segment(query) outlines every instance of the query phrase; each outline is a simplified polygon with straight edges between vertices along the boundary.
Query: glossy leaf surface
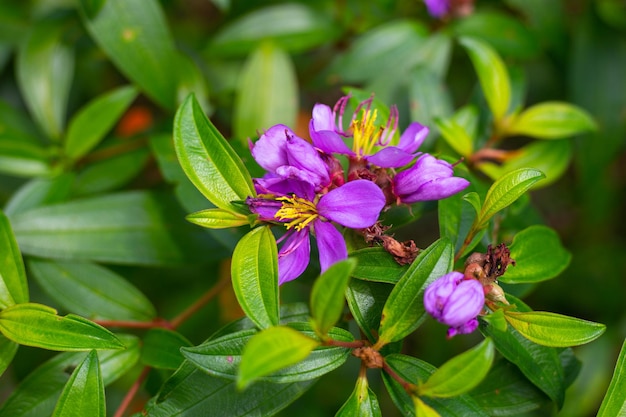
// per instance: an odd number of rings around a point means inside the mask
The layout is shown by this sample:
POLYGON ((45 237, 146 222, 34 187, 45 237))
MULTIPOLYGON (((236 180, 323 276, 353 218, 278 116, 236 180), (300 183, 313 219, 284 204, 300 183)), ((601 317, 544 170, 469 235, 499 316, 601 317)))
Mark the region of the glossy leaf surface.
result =
POLYGON ((596 123, 588 113, 581 109, 571 104, 560 102, 544 102, 532 106, 526 109, 514 118, 510 126, 507 127, 505 132, 509 135, 524 135, 541 139, 559 139, 586 132, 592 131, 597 129, 596 123))
POLYGON ((626 341, 621 348, 610 384, 598 412, 597 417, 605 417, 622 416, 626 415, 626 341))
POLYGON ((342 406, 334 417, 377 417, 382 416, 379 404, 375 394, 369 387, 366 378, 360 377, 357 380, 355 387, 348 399, 342 406))
POLYGON ((345 298, 344 294, 349 283, 352 272, 356 265, 356 261, 352 259, 348 259, 334 264, 325 271, 316 281, 311 292, 311 314, 313 322, 320 335, 325 335, 340 319, 345 303, 345 298))
POLYGON ((385 249, 380 247, 372 247, 370 248, 362 248, 350 253, 349 256, 357 261, 356 267, 351 275, 355 278, 370 281, 392 283, 396 283, 404 274, 409 267, 399 265, 385 249))
POLYGON ((148 331, 142 339, 141 358, 142 362, 148 366, 160 369, 176 369, 183 364, 184 358, 180 351, 181 347, 188 347, 193 345, 184 336, 177 332, 171 330, 159 328, 153 328, 148 331))
POLYGON ((228 228, 241 226, 249 223, 248 217, 222 209, 207 209, 187 215, 185 220, 200 226, 212 229, 228 228))
POLYGON ((26 277, 23 260, 12 230, 9 220, 4 213, 0 211, 0 309, 19 303, 23 303, 28 302, 29 297, 26 277))

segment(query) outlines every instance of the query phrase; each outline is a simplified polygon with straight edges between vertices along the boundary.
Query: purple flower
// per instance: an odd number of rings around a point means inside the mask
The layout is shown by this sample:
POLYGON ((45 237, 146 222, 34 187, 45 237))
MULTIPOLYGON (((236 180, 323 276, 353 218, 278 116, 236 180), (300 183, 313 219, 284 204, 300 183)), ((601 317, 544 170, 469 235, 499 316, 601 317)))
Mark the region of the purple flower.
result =
POLYGON ((331 222, 335 222, 346 227, 358 229, 369 227, 376 223, 379 215, 385 204, 385 198, 380 188, 370 181, 362 180, 351 181, 320 196, 316 195, 311 184, 297 180, 279 180, 274 182, 270 180, 261 180, 265 191, 278 192, 274 195, 260 194, 260 198, 248 198, 246 202, 252 212, 259 215, 259 220, 284 224, 288 231, 279 241, 281 245, 278 255, 279 285, 292 280, 303 273, 310 261, 310 232, 316 236, 321 268, 323 272, 334 263, 347 257, 347 248, 342 235, 331 222), (284 193, 284 189, 291 189, 292 193, 288 194, 284 193), (296 194, 293 190, 300 190, 296 194))
POLYGON ((423 0, 426 6, 430 15, 437 18, 440 18, 446 15, 449 11, 450 7, 450 0, 423 0))
POLYGON ((345 96, 338 101, 332 110, 329 106, 322 104, 316 104, 313 109, 312 116, 309 126, 310 135, 314 145, 322 151, 330 154, 335 153, 346 155, 355 160, 364 160, 383 168, 397 168, 408 164, 415 158, 415 153, 424 140, 428 133, 428 128, 416 122, 412 123, 401 136, 397 146, 390 145, 396 133, 399 115, 395 105, 391 108, 389 117, 384 127, 376 124, 377 111, 371 109, 372 98, 360 103, 355 111, 350 124, 349 133, 343 130, 343 115, 350 96, 345 96), (352 136, 352 150, 343 140, 352 136))
POLYGON ((461 272, 451 272, 439 278, 429 285, 424 294, 424 306, 426 311, 438 321, 449 326, 448 338, 458 334, 472 333, 478 325, 477 316, 482 311, 485 300, 483 287, 477 279, 466 279, 461 272))
POLYGON ((408 204, 422 201, 437 200, 446 198, 464 189, 469 185, 469 181, 463 178, 453 176, 453 169, 452 165, 445 161, 439 160, 428 154, 423 154, 412 167, 395 175, 392 181, 392 187, 393 193, 399 202, 408 204))

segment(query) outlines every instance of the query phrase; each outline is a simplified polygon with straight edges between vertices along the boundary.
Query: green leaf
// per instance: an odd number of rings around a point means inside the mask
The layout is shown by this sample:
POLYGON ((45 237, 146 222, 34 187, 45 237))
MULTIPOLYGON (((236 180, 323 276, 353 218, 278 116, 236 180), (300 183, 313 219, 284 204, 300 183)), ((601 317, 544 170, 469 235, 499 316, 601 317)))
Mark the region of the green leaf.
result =
POLYGON ((371 247, 355 250, 348 255, 357 261, 356 266, 351 275, 355 278, 370 281, 390 283, 395 284, 404 274, 409 267, 400 265, 394 260, 393 256, 382 247, 371 247))
POLYGON ((335 417, 383 417, 375 393, 369 388, 366 377, 358 377, 355 387, 349 398, 336 413, 335 417))
POLYGON ((244 201, 247 197, 256 195, 250 176, 241 160, 224 138, 206 116, 193 95, 190 95, 177 111, 174 123, 174 142, 179 161, 186 175, 201 193, 217 207, 225 210, 246 214, 241 207, 234 205, 232 201, 244 201))
POLYGON ((597 130, 597 125, 591 116, 586 112, 580 108, 570 104, 562 102, 544 102, 529 107, 513 118, 512 122, 505 128, 503 134, 510 135, 524 135, 541 139, 560 139, 569 137, 578 134, 597 130))
POLYGON ((318 45, 322 45, 330 43, 338 33, 338 29, 332 20, 325 14, 321 14, 304 4, 287 3, 260 8, 239 18, 226 26, 212 38, 207 50, 207 54, 222 56, 239 56, 247 54, 257 47, 260 41, 270 40, 280 47, 290 52, 299 52, 318 45))
POLYGON ((449 116, 453 111, 452 99, 449 91, 444 85, 442 78, 430 69, 420 65, 411 72, 408 89, 408 96, 410 104, 410 114, 411 120, 415 120, 426 126, 432 126, 435 119, 449 116))
MULTIPOLYGON (((69 378, 71 370, 77 367, 87 357, 87 352, 66 352, 55 356, 30 373, 11 394, 0 408, 0 417, 38 417, 51 415, 58 399, 69 378)), ((139 357, 138 338, 128 335, 120 335, 119 339, 124 342, 126 349, 122 350, 109 350, 99 351, 101 375, 105 386, 110 384, 133 367, 139 357)))
POLYGON ((235 103, 233 127, 235 137, 245 143, 251 137, 256 137, 260 131, 280 123, 288 126, 295 127, 298 108, 298 90, 294 67, 288 55, 281 49, 270 43, 265 42, 258 47, 249 58, 243 68, 239 79, 237 95, 235 103), (264 82, 259 82, 260 78, 264 82))
MULTIPOLYGON (((232 380, 238 379, 239 366, 245 347, 249 340, 259 332, 255 329, 249 329, 229 328, 230 332, 220 331, 208 341, 195 347, 181 349, 184 356, 198 368, 211 375, 232 380)), ((277 383, 287 383, 315 379, 337 368, 346 361, 349 354, 349 349, 335 346, 321 346, 314 350, 301 362, 260 378, 262 380, 277 383)), ((317 335, 309 322, 289 322, 287 325, 312 340, 317 335)), ((353 336, 348 331, 338 328, 334 328, 329 331, 329 337, 335 340, 349 342, 354 340, 353 336)), ((268 351, 264 355, 269 355, 268 351)))
POLYGON ((418 327, 423 321, 425 317, 425 312, 423 304, 423 294, 427 286, 436 279, 451 271, 453 264, 454 251, 450 242, 442 238, 421 252, 402 278, 398 282, 389 296, 383 309, 380 331, 379 344, 384 344, 402 339, 418 327))
POLYGON ((51 178, 36 178, 29 181, 22 185, 18 190, 14 192, 4 208, 5 214, 10 217, 37 207, 58 203, 66 200, 69 195, 74 178, 74 174, 68 173, 51 178))
POLYGON ((500 276, 501 281, 507 283, 531 283, 543 281, 553 278, 562 272, 570 264, 571 254, 561 244, 558 233, 549 227, 538 225, 533 225, 516 234, 510 247, 512 259, 516 260, 516 265, 508 268, 504 275, 500 276))
POLYGON ((546 176, 540 170, 528 168, 520 168, 520 169, 507 173, 493 184, 489 189, 485 198, 480 214, 477 219, 476 224, 480 227, 484 227, 493 215, 507 207, 515 201, 522 195, 535 183, 546 176))
POLYGON ((165 194, 153 194, 141 191, 134 191, 87 198, 66 203, 37 208, 13 216, 12 222, 16 238, 23 253, 43 257, 148 265, 171 265, 180 264, 194 260, 201 261, 222 256, 215 242, 201 230, 184 221, 181 209, 173 198, 165 194))
POLYGON ((51 261, 36 259, 32 259, 28 261, 29 268, 38 284, 44 291, 64 308, 77 314, 94 319, 142 321, 151 321, 156 315, 155 308, 143 293, 121 276, 101 266, 86 262, 51 261))
POLYGON ((194 224, 211 229, 219 229, 236 227, 251 223, 250 222, 247 217, 237 213, 222 209, 208 209, 190 214, 185 219, 194 224))
POLYGON ((235 248, 232 258, 231 271, 233 288, 239 304, 248 317, 260 328, 265 328, 278 325, 279 319, 278 272, 277 249, 276 242, 268 226, 262 226, 252 230, 241 239, 235 248))
POLYGON ((419 417, 440 417, 440 414, 431 407, 427 405, 424 401, 417 397, 412 397, 415 405, 415 414, 419 417))
POLYGON ((51 417, 83 417, 88 415, 95 417, 106 417, 105 391, 96 350, 92 350, 79 366, 73 371, 68 382, 63 390, 51 417))
POLYGON ((356 280, 351 280, 345 294, 348 306, 353 317, 361 330, 366 336, 371 343, 375 343, 378 338, 379 330, 383 307, 393 287, 389 285, 375 282, 356 280))
POLYGON ((606 326, 602 324, 549 312, 521 312, 505 311, 505 317, 508 323, 518 331, 521 335, 534 342, 541 345, 553 347, 566 347, 584 344, 594 340, 604 333, 606 326))
POLYGON ((0 211, 0 310, 15 304, 28 302, 29 299, 28 288, 23 262, 21 254, 8 219, 2 211, 0 211))
POLYGON ((25 303, 8 307, 0 312, 0 332, 9 339, 19 344, 52 350, 69 351, 75 351, 95 349, 123 349, 124 345, 115 335, 106 329, 84 318, 72 314, 62 317, 58 316, 55 309, 39 304, 31 303, 25 303))
POLYGON ((507 69, 503 61, 493 49, 488 45, 479 40, 468 37, 462 37, 460 40, 461 45, 465 47, 469 55, 478 76, 483 92, 494 118, 496 124, 499 124, 506 114, 511 102, 511 85, 507 69))
POLYGON ((451 397, 460 395, 469 391, 479 384, 487 374, 493 361, 495 353, 492 341, 487 337, 483 342, 471 349, 447 361, 436 371, 430 376, 426 382, 418 386, 418 392, 422 395, 434 397, 451 397))
POLYGON ((19 346, 18 344, 12 341, 1 335, 0 336, 0 377, 11 363, 16 353, 19 346))
POLYGON ((619 416, 621 417, 626 415, 626 340, 622 346, 619 356, 617 360, 611 381, 605 396, 598 412, 597 417, 608 417, 619 416))
POLYGON ((68 99, 74 72, 74 49, 63 42, 67 21, 59 20, 47 20, 32 26, 32 29, 18 51, 17 58, 17 81, 28 108, 36 121, 45 133, 52 139, 59 139, 64 127, 68 99))
POLYGON ((90 34, 120 71, 136 84, 152 99, 165 108, 170 109, 174 108, 176 101, 176 92, 178 81, 177 65, 179 57, 159 3, 155 0, 146 0, 139 3, 122 0, 107 0, 96 15, 92 14, 91 0, 81 0, 79 4, 83 13, 85 25, 90 34))
POLYGON ((193 345, 186 338, 179 333, 171 330, 159 328, 153 328, 146 333, 142 340, 143 344, 141 350, 141 359, 144 364, 151 367, 159 369, 176 369, 183 364, 184 358, 180 350, 181 347, 188 347, 193 345))
POLYGON ((357 263, 354 259, 349 259, 335 263, 316 280, 311 293, 311 314, 313 322, 320 335, 324 336, 340 319, 345 304, 344 295, 354 269, 357 263))
POLYGON ((4 138, 0 136, 0 173, 23 177, 33 177, 49 175, 52 173, 53 169, 50 165, 47 152, 40 144, 25 141, 20 139, 4 138))
POLYGON ((241 359, 237 381, 237 387, 242 390, 255 380, 289 366, 294 365, 305 359, 320 342, 289 327, 283 326, 275 326, 263 330, 250 338, 243 351, 241 359))
POLYGON ((473 141, 469 134, 452 118, 435 118, 434 122, 444 139, 454 150, 456 152, 462 156, 469 157, 473 154, 473 141))
POLYGON ((564 371, 557 354, 556 349, 536 344, 527 339, 510 325, 503 331, 491 325, 487 325, 479 319, 481 332, 492 339, 497 350, 508 360, 516 365, 520 370, 531 382, 545 393, 560 408, 563 403, 565 391, 564 371))
POLYGON ((137 95, 137 90, 132 86, 124 86, 104 94, 94 99, 78 111, 72 118, 69 124, 64 146, 66 156, 74 160, 80 158, 86 154, 98 144, 113 127, 137 95))
MULTIPOLYGON (((488 415, 467 393, 454 398, 445 398, 425 397, 421 399, 425 404, 434 409, 437 413, 443 417, 467 416, 478 417, 487 417, 488 415)), ((385 360, 388 366, 399 376, 406 381, 412 384, 417 384, 426 379, 435 372, 436 368, 429 364, 416 358, 400 354, 386 355, 385 360)), ((415 397, 410 396, 400 384, 386 372, 383 372, 383 381, 392 400, 404 416, 416 416, 416 410, 414 400, 415 397)))

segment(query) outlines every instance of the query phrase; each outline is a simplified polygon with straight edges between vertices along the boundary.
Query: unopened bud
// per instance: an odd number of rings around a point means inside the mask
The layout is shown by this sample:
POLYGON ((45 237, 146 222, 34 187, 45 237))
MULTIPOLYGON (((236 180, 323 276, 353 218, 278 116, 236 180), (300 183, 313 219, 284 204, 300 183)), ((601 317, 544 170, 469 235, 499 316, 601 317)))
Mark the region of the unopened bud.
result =
POLYGON ((485 295, 486 299, 495 302, 504 304, 509 306, 509 302, 506 299, 504 291, 497 283, 493 283, 484 287, 486 292, 485 295))

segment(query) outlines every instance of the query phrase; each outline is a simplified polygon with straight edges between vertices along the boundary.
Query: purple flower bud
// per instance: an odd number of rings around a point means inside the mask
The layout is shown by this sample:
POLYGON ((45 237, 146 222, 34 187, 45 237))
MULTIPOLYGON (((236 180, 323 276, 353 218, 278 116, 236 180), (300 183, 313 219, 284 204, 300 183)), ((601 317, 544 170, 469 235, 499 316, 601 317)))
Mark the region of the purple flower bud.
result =
POLYGON ((423 0, 427 8, 430 15, 437 18, 441 18, 448 13, 450 6, 450 0, 423 0))
POLYGON ((453 169, 452 165, 445 161, 437 159, 431 155, 427 154, 423 154, 412 167, 397 174, 393 180, 393 193, 401 203, 409 204, 421 201, 437 200, 446 198, 464 189, 469 185, 469 181, 463 178, 453 176, 453 169))
POLYGON ((472 333, 478 325, 476 318, 483 308, 485 300, 483 287, 477 279, 465 279, 463 274, 459 272, 451 272, 431 283, 424 293, 424 306, 426 311, 438 321, 449 326, 448 338, 458 334, 472 333))

